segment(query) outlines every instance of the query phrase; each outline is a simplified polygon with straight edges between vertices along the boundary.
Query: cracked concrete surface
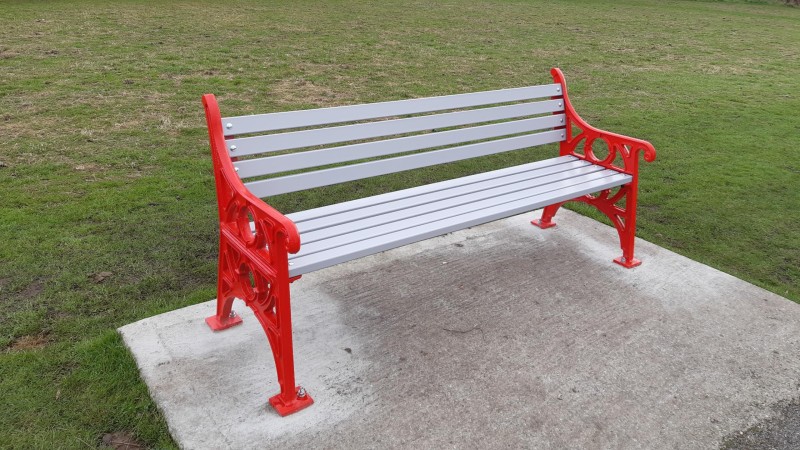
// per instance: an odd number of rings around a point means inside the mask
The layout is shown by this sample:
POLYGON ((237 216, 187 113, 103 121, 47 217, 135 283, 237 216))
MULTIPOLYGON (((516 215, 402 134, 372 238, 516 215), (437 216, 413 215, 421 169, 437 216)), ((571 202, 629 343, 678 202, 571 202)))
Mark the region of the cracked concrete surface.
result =
POLYGON ((637 240, 637 255, 645 263, 630 271, 610 262, 619 252, 616 231, 593 220, 562 210, 556 218, 560 226, 543 231, 528 224, 531 215, 514 217, 376 255, 303 276, 292 288, 297 379, 315 398, 314 406, 283 419, 267 406, 267 398, 279 391, 270 350, 255 317, 238 301, 235 308, 243 317, 244 325, 213 334, 203 320, 214 311, 212 301, 135 322, 120 329, 156 402, 164 413, 174 438, 183 448, 369 448, 382 447, 447 448, 711 448, 736 444, 731 436, 776 417, 778 408, 797 398, 800 379, 800 305, 647 242, 637 240))

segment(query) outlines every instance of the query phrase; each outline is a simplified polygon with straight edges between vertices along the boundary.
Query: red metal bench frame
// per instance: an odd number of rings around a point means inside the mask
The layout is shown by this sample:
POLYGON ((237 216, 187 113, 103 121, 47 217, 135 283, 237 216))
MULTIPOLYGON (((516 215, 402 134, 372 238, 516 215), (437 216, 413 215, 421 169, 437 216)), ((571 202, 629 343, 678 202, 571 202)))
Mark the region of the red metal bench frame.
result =
MULTIPOLYGON (((633 176, 632 183, 622 186, 613 196, 610 190, 603 191, 596 196, 588 195, 570 200, 586 203, 594 206, 609 217, 618 232, 623 255, 613 261, 627 268, 639 266, 642 262, 634 257, 634 248, 636 224, 636 213, 638 182, 639 153, 642 152, 645 160, 650 163, 655 160, 656 154, 654 147, 646 141, 598 129, 585 122, 575 111, 569 99, 564 75, 559 68, 552 68, 551 73, 555 82, 561 84, 567 121, 565 125, 567 136, 566 140, 560 143, 560 155, 571 155, 633 176), (598 158, 593 151, 593 144, 598 140, 604 141, 608 150, 608 155, 602 159, 598 158), (581 131, 573 137, 573 126, 581 131), (621 166, 616 162, 618 158, 623 162, 621 166)), ((566 201, 545 207, 541 218, 531 221, 536 226, 545 229, 557 225, 551 220, 558 210, 566 201)))
MULTIPOLYGON (((231 311, 234 298, 242 299, 254 313, 267 335, 276 366, 280 392, 268 400, 282 417, 313 404, 311 396, 295 382, 290 301, 290 284, 299 277, 289 278, 288 255, 300 251, 300 237, 296 226, 291 220, 249 192, 239 178, 227 150, 218 105, 213 95, 207 93, 203 98, 211 148, 219 214, 220 239, 216 314, 205 320, 213 330, 222 330, 240 324, 242 319, 231 311), (255 232, 250 228, 253 221, 255 232)), ((623 255, 613 261, 629 269, 641 263, 634 255, 639 154, 648 162, 655 160, 655 150, 649 142, 597 129, 587 124, 575 111, 570 102, 564 77, 560 69, 554 68, 551 73, 555 82, 561 85, 563 99, 567 119, 565 125, 567 139, 559 143, 561 155, 571 155, 631 175, 634 181, 621 187, 612 195, 610 190, 569 200, 591 204, 608 216, 618 231, 623 255), (593 143, 602 139, 610 152, 601 160, 593 152, 593 143), (573 136, 573 125, 582 131, 573 136), (615 163, 619 157, 623 164, 615 163)), ((551 220, 563 202, 545 207, 542 217, 531 223, 541 228, 549 228, 556 224, 551 220)))

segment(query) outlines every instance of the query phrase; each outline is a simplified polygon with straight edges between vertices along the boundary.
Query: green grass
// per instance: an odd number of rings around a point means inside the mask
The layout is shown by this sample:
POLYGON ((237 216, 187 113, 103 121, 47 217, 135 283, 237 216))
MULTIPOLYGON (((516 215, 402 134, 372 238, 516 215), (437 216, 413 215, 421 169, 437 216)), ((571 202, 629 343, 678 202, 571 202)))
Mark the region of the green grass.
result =
MULTIPOLYGON (((190 2, 104 1, 21 2, 0 0, 0 347, 0 447, 21 448, 97 447, 104 433, 123 431, 150 447, 173 447, 164 422, 137 376, 135 365, 113 329, 135 320, 214 298, 216 260, 215 202, 200 96, 208 91, 219 95, 223 114, 241 114, 396 99, 546 83, 552 65, 564 69, 577 110, 595 126, 650 140, 658 149, 658 161, 642 165, 639 236, 800 302, 800 79, 799 74, 800 8, 785 7, 778 1, 725 2, 617 0, 446 1, 190 2), (104 270, 113 274, 99 284, 91 277, 104 270)), ((328 202, 518 162, 530 153, 464 163, 274 199, 274 206, 287 212, 328 202)), ((594 211, 575 206, 580 211, 601 219, 594 211)))

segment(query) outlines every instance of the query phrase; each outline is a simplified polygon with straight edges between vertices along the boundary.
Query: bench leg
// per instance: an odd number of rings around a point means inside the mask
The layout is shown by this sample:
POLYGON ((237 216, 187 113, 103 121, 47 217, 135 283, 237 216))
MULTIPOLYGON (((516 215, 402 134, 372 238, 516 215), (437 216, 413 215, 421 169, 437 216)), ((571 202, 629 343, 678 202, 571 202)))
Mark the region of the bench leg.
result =
POLYGON ((215 331, 219 331, 241 324, 243 320, 232 309, 232 305, 235 298, 233 291, 235 286, 236 280, 230 276, 232 272, 228 266, 230 265, 225 260, 226 254, 221 247, 218 269, 217 299, 216 314, 205 319, 206 322, 211 329, 215 331))
POLYGON ((612 261, 626 268, 632 268, 640 265, 641 261, 634 257, 634 250, 636 226, 636 187, 632 184, 622 185, 613 196, 610 190, 601 191, 598 195, 587 195, 574 200, 592 205, 609 217, 618 232, 623 255, 612 261))
POLYGON ((219 331, 241 324, 243 320, 232 309, 232 305, 234 298, 230 297, 226 299, 218 297, 217 302, 217 313, 213 316, 207 317, 206 320, 207 325, 214 331, 219 331))
POLYGON ((556 223, 552 222, 552 218, 553 218, 557 211, 564 202, 552 205, 546 206, 543 210, 541 219, 534 219, 531 223, 536 226, 542 229, 550 228, 556 226, 556 223))
POLYGON ((292 414, 313 404, 313 399, 304 388, 295 384, 294 363, 291 320, 289 278, 274 283, 273 287, 275 294, 273 306, 262 309, 256 315, 265 331, 273 353, 280 389, 280 393, 271 397, 268 401, 281 416, 292 414))
MULTIPOLYGON (((636 188, 629 184, 622 187, 612 196, 609 190, 605 190, 596 195, 587 195, 571 200, 586 203, 594 206, 609 217, 618 232, 623 255, 612 261, 627 268, 639 266, 642 262, 634 257, 634 253, 636 218, 636 200, 633 194, 636 188), (625 206, 619 206, 622 202, 625 206)), ((544 229, 557 225, 551 220, 558 209, 564 202, 545 207, 540 220, 532 220, 532 224, 544 229)))
POLYGON ((295 385, 295 379, 292 334, 288 269, 277 273, 259 268, 259 264, 251 260, 251 256, 236 246, 228 243, 228 239, 223 235, 220 239, 217 310, 215 315, 207 318, 206 323, 215 331, 223 330, 242 323, 242 319, 230 311, 235 298, 241 298, 253 312, 264 330, 272 351, 280 387, 280 393, 271 397, 268 401, 282 417, 295 412, 313 404, 313 400, 304 388, 295 385))
POLYGON ((632 268, 641 265, 641 260, 634 258, 634 252, 636 224, 636 204, 626 206, 626 208, 622 230, 617 226, 620 236, 620 245, 623 252, 623 256, 613 259, 614 262, 626 268, 632 268))

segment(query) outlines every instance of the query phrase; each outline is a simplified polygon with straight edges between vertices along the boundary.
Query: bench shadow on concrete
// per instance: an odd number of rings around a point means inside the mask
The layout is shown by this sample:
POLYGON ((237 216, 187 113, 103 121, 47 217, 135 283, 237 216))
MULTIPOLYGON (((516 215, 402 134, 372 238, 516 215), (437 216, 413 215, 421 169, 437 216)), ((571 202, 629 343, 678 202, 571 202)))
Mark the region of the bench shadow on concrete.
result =
POLYGON ((165 414, 174 438, 183 448, 265 448, 270 446, 356 448, 391 447, 714 448, 734 434, 776 414, 775 407, 798 397, 800 307, 786 299, 644 241, 637 241, 637 255, 645 264, 628 270, 610 262, 620 252, 615 229, 562 209, 555 229, 539 230, 528 223, 532 215, 519 216, 404 247, 304 276, 292 286, 297 377, 317 401, 312 407, 283 419, 268 407, 267 398, 279 390, 268 345, 259 325, 242 303, 234 307, 244 317, 244 325, 213 334, 202 320, 214 312, 213 301, 132 323, 120 329, 156 402, 165 414))

